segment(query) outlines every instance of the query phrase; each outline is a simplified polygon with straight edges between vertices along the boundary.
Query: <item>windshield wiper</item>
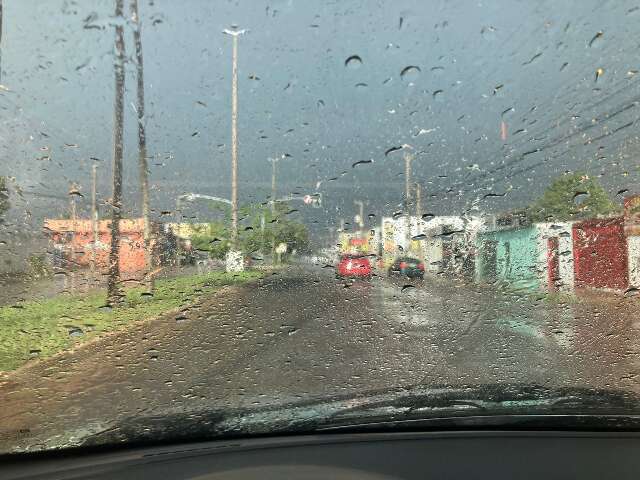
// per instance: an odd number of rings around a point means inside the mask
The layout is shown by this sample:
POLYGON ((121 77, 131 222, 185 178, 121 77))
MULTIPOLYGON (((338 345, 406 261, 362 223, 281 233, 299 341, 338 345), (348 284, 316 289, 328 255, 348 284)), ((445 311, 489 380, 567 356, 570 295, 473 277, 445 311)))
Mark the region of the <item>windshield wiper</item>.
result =
POLYGON ((486 385, 481 387, 425 390, 407 390, 386 401, 376 400, 337 413, 320 426, 320 430, 343 430, 397 428, 429 428, 472 427, 479 428, 506 427, 585 428, 613 428, 638 429, 640 425, 640 401, 636 395, 619 391, 588 389, 553 389, 532 385, 520 387, 512 385, 486 385))
POLYGON ((613 430, 630 431, 640 431, 640 415, 584 415, 576 414, 572 415, 550 414, 508 414, 498 415, 456 415, 452 416, 370 421, 363 421, 359 423, 342 423, 330 424, 317 428, 316 432, 337 432, 352 433, 375 432, 395 430, 401 431, 422 430, 457 430, 461 429, 470 430, 534 430, 609 431, 613 430))
POLYGON ((564 388, 555 389, 533 385, 511 385, 412 387, 378 391, 329 399, 310 399, 306 401, 255 408, 234 410, 214 408, 192 412, 162 413, 148 417, 134 417, 118 423, 105 430, 83 438, 80 445, 91 445, 135 442, 150 443, 173 441, 191 441, 230 437, 332 431, 347 431, 426 428, 431 429, 472 428, 517 428, 640 429, 640 401, 637 395, 620 391, 564 388))

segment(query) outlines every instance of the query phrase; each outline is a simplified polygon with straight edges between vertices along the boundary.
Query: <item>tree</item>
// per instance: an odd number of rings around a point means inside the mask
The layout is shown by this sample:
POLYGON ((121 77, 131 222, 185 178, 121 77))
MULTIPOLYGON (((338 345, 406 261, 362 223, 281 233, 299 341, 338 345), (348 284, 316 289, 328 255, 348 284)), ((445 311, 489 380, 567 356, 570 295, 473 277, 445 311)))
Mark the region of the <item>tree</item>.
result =
POLYGON ((139 15, 138 0, 131 0, 130 5, 130 10, 134 28, 133 32, 136 55, 137 79, 137 103, 136 107, 138 124, 138 155, 140 187, 142 204, 142 214, 144 225, 143 237, 145 245, 145 264, 149 290, 153 292, 154 286, 154 280, 151 273, 152 267, 152 248, 151 229, 149 215, 150 211, 149 200, 149 187, 147 157, 145 122, 145 113, 143 59, 141 25, 139 15))
POLYGON ((277 223, 274 229, 274 235, 276 242, 276 244, 283 243, 287 244, 287 251, 289 252, 296 251, 300 253, 304 253, 308 252, 310 244, 308 231, 305 225, 299 222, 284 220, 277 223))
POLYGON ((191 244, 194 249, 200 251, 208 251, 211 258, 224 259, 230 247, 230 232, 228 226, 221 222, 213 222, 208 224, 207 228, 201 228, 191 239, 191 244))
MULTIPOLYGON (((285 203, 278 203, 273 212, 269 206, 258 204, 250 204, 242 206, 239 210, 239 217, 241 221, 239 230, 238 245, 244 253, 249 255, 270 251, 273 244, 286 243, 289 251, 306 252, 309 248, 309 234, 307 228, 303 223, 285 218, 291 211, 289 206, 285 203)), ((223 220, 211 223, 191 237, 192 247, 200 251, 208 251, 212 258, 223 259, 231 246, 231 217, 227 208, 223 220)))
POLYGON ((540 198, 527 209, 527 217, 533 221, 563 221, 615 214, 619 211, 619 207, 610 199, 607 193, 598 181, 581 172, 567 174, 555 179, 540 198))

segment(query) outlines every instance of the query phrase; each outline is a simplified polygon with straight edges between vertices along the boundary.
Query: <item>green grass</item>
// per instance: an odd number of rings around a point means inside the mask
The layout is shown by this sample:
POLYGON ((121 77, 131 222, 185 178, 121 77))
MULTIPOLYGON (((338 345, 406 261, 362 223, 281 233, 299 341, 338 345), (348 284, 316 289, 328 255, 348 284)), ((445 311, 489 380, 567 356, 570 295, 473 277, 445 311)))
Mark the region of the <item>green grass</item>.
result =
POLYGON ((45 358, 84 342, 103 333, 120 329, 135 322, 155 317, 165 312, 191 304, 201 296, 225 285, 238 284, 262 277, 263 273, 249 271, 232 274, 221 272, 157 280, 154 296, 143 295, 143 288, 131 288, 126 291, 126 300, 122 306, 111 309, 106 306, 106 294, 104 290, 82 295, 63 295, 38 301, 27 301, 11 306, 0 307, 0 371, 8 371, 16 369, 32 358, 45 358))

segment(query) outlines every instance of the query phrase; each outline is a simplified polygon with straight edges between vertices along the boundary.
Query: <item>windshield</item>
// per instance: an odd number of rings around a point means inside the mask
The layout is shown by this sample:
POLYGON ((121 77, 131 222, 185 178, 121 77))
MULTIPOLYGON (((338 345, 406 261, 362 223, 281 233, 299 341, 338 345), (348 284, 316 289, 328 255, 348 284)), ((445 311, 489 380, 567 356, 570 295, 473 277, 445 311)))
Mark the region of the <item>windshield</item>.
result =
POLYGON ((640 369, 640 213, 639 68, 640 8, 631 0, 518 1, 454 2, 444 0, 342 1, 0 0, 0 453, 68 448, 117 430, 121 445, 138 441, 147 419, 161 424, 165 437, 190 439, 185 423, 209 415, 207 439, 245 431, 241 419, 260 419, 262 433, 316 429, 301 420, 339 418, 354 424, 375 417, 540 414, 559 409, 568 414, 639 415, 640 369), (610 398, 624 398, 612 412, 610 398))

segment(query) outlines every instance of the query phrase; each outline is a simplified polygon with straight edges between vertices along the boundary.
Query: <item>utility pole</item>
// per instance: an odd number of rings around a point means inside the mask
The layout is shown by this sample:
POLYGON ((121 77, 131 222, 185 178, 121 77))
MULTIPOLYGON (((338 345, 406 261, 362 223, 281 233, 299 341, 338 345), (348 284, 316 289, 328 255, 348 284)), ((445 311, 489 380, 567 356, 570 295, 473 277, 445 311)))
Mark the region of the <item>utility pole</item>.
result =
POLYGON ((237 128, 238 106, 238 73, 237 69, 238 59, 238 36, 246 32, 243 30, 237 30, 235 26, 230 29, 226 29, 222 32, 232 36, 232 101, 231 132, 232 136, 231 141, 232 170, 231 201, 232 202, 231 215, 232 224, 231 239, 232 249, 237 251, 238 247, 238 182, 237 178, 238 174, 238 149, 237 128))
POLYGON ((265 230, 266 222, 265 215, 264 210, 261 215, 260 221, 261 235, 261 248, 260 250, 262 258, 264 262, 264 250, 265 230))
POLYGON ((92 170, 92 184, 91 207, 91 215, 93 239, 92 244, 91 261, 90 268, 95 283, 96 277, 97 243, 98 243, 98 222, 97 199, 97 165, 93 163, 92 170))
POLYGON ((143 228, 143 239, 145 247, 145 269, 146 283, 149 291, 153 293, 154 285, 154 281, 152 273, 152 250, 151 228, 149 216, 150 212, 149 201, 149 186, 147 156, 145 122, 144 78, 143 69, 143 57, 141 33, 141 28, 138 5, 138 0, 131 0, 130 7, 131 15, 134 26, 133 33, 136 53, 137 73, 137 103, 136 107, 138 123, 138 154, 139 172, 142 206, 143 228))
POLYGON ((410 247, 411 237, 411 216, 410 211, 411 197, 411 193, 410 189, 411 185, 411 162, 413 159, 413 154, 408 150, 409 146, 405 145, 404 157, 405 165, 405 202, 406 224, 406 228, 407 250, 408 251, 410 247))
MULTIPOLYGON (((421 186, 420 182, 415 184, 416 190, 416 226, 421 225, 422 210, 421 199, 421 186)), ((421 240, 419 248, 419 259, 424 263, 424 248, 421 240)), ((417 234, 420 235, 424 231, 417 230, 417 234)))
MULTIPOLYGON (((274 230, 273 225, 276 215, 276 203, 277 189, 276 182, 277 166, 277 162, 280 160, 277 156, 269 159, 272 165, 271 197, 270 200, 271 209, 272 233, 274 230)), ((272 257, 272 263, 275 264, 276 254, 276 241, 275 234, 273 234, 272 237, 271 253, 272 257)))
POLYGON ((71 228, 72 234, 71 239, 70 262, 70 270, 69 274, 70 278, 70 292, 74 294, 75 286, 75 277, 76 255, 77 222, 76 198, 79 194, 79 189, 77 183, 72 183, 69 193, 70 207, 71 228))
POLYGON ((410 202, 411 196, 411 161, 413 160, 413 156, 409 151, 405 151, 404 155, 405 165, 405 206, 407 214, 409 213, 410 202))
MULTIPOLYGON (((120 243, 120 223, 122 212, 122 178, 124 111, 124 58, 125 54, 124 37, 124 28, 122 23, 118 21, 115 27, 115 52, 114 67, 115 87, 113 153, 113 183, 110 248, 109 263, 109 273, 107 289, 107 303, 112 306, 122 303, 123 296, 121 292, 120 283, 119 249, 120 243)), ((119 21, 123 16, 123 0, 115 0, 115 18, 119 21)))
POLYGON ((359 206, 359 210, 358 219, 357 221, 358 225, 359 233, 363 233, 362 232, 364 225, 364 221, 363 217, 364 213, 364 203, 365 202, 356 200, 354 203, 355 205, 359 206))

